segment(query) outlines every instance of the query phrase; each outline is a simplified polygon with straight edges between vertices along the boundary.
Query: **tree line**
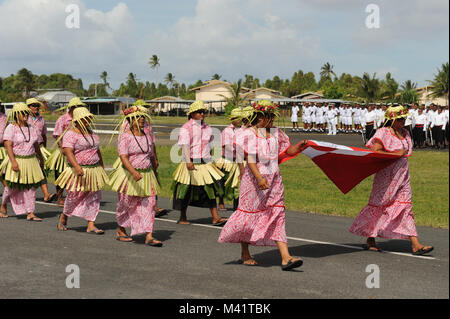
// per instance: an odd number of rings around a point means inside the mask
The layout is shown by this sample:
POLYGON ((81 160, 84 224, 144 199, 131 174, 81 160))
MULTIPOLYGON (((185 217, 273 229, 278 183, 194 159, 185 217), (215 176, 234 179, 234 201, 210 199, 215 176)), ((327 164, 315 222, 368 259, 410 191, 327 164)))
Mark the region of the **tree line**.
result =
MULTIPOLYGON (((309 92, 319 92, 327 99, 340 99, 363 102, 372 102, 382 100, 388 102, 413 103, 418 102, 417 83, 411 80, 407 80, 402 83, 397 82, 389 72, 382 78, 378 78, 376 74, 365 73, 361 76, 343 73, 338 77, 334 71, 334 66, 329 63, 325 63, 320 70, 319 78, 312 72, 297 71, 289 78, 283 79, 276 75, 271 79, 261 80, 251 75, 247 74, 236 82, 230 82, 234 87, 254 89, 263 86, 278 91, 285 97, 290 97, 309 92)), ((195 100, 195 93, 190 89, 203 85, 206 80, 221 80, 222 76, 216 73, 204 81, 200 80, 191 84, 179 83, 173 73, 168 73, 160 83, 158 70, 160 66, 160 60, 157 55, 153 55, 148 62, 150 68, 156 72, 157 82, 142 81, 138 79, 134 73, 129 73, 125 81, 115 90, 110 87, 107 71, 103 71, 99 76, 99 82, 90 84, 87 90, 84 89, 82 80, 73 78, 70 74, 57 73, 49 75, 36 75, 24 68, 6 78, 0 78, 0 98, 4 101, 19 101, 29 96, 30 92, 37 89, 41 90, 59 88, 66 89, 79 96, 93 97, 122 96, 137 98, 150 99, 165 96, 175 96, 185 99, 195 100)), ((434 79, 428 81, 432 91, 433 97, 445 97, 448 102, 449 95, 449 62, 441 65, 434 75, 434 79)))

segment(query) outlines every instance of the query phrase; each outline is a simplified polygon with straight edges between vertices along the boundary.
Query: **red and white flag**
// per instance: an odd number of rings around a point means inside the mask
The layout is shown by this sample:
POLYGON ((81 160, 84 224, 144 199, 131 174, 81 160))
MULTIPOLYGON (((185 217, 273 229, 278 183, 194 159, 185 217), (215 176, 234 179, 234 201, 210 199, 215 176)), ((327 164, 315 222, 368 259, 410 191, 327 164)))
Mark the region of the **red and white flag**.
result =
POLYGON ((400 155, 382 154, 365 149, 350 147, 323 142, 310 140, 301 153, 305 155, 311 159, 330 179, 345 195, 366 178, 387 167, 400 158, 400 155))

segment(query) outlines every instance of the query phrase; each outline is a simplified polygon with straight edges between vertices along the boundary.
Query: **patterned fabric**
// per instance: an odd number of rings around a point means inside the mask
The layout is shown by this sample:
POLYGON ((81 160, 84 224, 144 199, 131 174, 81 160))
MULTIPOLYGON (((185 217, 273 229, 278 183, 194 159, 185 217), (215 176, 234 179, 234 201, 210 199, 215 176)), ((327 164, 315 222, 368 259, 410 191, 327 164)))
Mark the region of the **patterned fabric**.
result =
MULTIPOLYGON (((414 214, 412 210, 412 194, 410 184, 410 179, 408 159, 406 157, 402 157, 386 168, 378 172, 375 176, 373 186, 368 205, 361 211, 352 224, 349 231, 357 235, 368 237, 377 237, 393 239, 407 239, 411 236, 417 236, 417 233, 414 221, 414 214)), ((405 139, 400 139, 391 133, 390 128, 383 128, 378 130, 373 138, 365 145, 370 148, 374 145, 375 141, 380 141, 383 145, 385 150, 391 152, 396 152, 402 149, 408 149, 407 157, 412 154, 412 141, 409 134, 405 129, 406 135, 405 139)))
POLYGON ((245 242, 257 246, 276 246, 276 242, 287 242, 285 226, 284 188, 278 164, 278 156, 284 153, 290 144, 289 139, 281 130, 277 129, 272 130, 272 135, 268 138, 257 137, 255 131, 251 128, 246 130, 239 135, 237 146, 241 148, 248 154, 254 154, 257 158, 257 166, 262 175, 267 179, 270 188, 266 190, 260 190, 257 181, 247 165, 241 181, 238 209, 233 213, 223 228, 218 241, 222 243, 234 243, 245 242))
POLYGON ((53 135, 54 138, 56 139, 63 134, 66 129, 68 128, 72 121, 72 118, 70 114, 68 113, 66 113, 59 117, 55 124, 53 135))
MULTIPOLYGON (((151 136, 153 143, 157 142, 156 141, 156 139, 155 134, 151 125, 146 121, 145 122, 144 129, 144 133, 145 133, 151 136)), ((125 132, 130 130, 130 125, 128 121, 125 121, 122 125, 121 129, 120 130, 121 132, 125 132)))
POLYGON ((194 159, 211 159, 211 144, 214 139, 212 132, 212 128, 206 123, 200 124, 196 120, 191 119, 181 127, 178 142, 178 146, 189 145, 190 147, 190 157, 194 159))
POLYGON ((2 198, 2 204, 7 205, 5 204, 11 203, 13 210, 16 215, 22 215, 35 212, 35 206, 36 190, 33 188, 25 190, 14 189, 10 189, 10 188, 6 186, 3 193, 2 198))
POLYGON ((144 233, 153 233, 155 213, 154 208, 156 202, 156 196, 146 197, 141 197, 129 196, 118 192, 118 199, 116 213, 117 222, 120 227, 131 228, 131 236, 132 236, 144 233))
POLYGON ((235 126, 231 124, 223 130, 221 134, 222 150, 222 156, 228 159, 229 160, 233 160, 236 156, 235 146, 236 138, 236 133, 237 129, 234 127, 235 126), (227 149, 233 151, 227 151, 227 149))
POLYGON ((98 214, 100 207, 101 197, 101 191, 91 192, 73 192, 69 191, 65 201, 63 213, 70 217, 74 216, 82 218, 88 221, 95 221, 98 214))
POLYGON ((125 132, 126 133, 121 134, 118 141, 118 155, 128 155, 128 158, 134 168, 142 169, 146 169, 151 167, 151 158, 154 154, 153 153, 152 145, 153 141, 149 132, 145 132, 145 135, 141 136, 134 136, 133 134, 125 132), (148 152, 144 153, 143 154, 143 150, 148 152))
POLYGON ((7 118, 5 114, 1 113, 0 114, 0 144, 3 144, 4 142, 3 136, 7 125, 7 118))
POLYGON ((34 144, 38 142, 38 136, 36 130, 32 127, 21 127, 11 124, 7 126, 4 132, 4 136, 3 137, 4 141, 11 141, 13 144, 13 154, 21 156, 27 156, 35 154, 34 144))
POLYGON ((40 115, 36 117, 36 118, 31 115, 28 118, 28 124, 33 127, 34 127, 38 135, 39 141, 39 143, 43 143, 43 136, 46 136, 47 134, 47 129, 45 119, 40 115))
POLYGON ((79 165, 92 165, 97 163, 101 160, 98 153, 99 145, 99 136, 95 134, 87 135, 79 134, 72 130, 70 130, 63 136, 63 141, 62 148, 69 148, 73 149, 74 154, 77 161, 79 165))

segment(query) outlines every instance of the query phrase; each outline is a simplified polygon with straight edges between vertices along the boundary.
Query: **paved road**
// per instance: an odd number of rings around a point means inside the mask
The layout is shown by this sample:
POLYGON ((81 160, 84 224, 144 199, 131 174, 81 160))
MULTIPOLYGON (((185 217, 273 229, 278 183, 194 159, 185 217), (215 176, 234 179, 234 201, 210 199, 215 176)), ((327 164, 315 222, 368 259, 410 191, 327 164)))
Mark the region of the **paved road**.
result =
MULTIPOLYGON (((276 248, 262 247, 250 249, 261 265, 257 267, 244 266, 236 263, 240 256, 240 245, 216 243, 221 229, 210 225, 210 216, 208 210, 190 208, 187 215, 194 224, 187 226, 177 225, 178 212, 173 211, 156 221, 154 236, 164 242, 163 248, 154 248, 143 245, 144 237, 138 236, 135 243, 122 243, 115 240, 115 212, 116 194, 104 191, 101 210, 96 224, 107 232, 102 237, 84 233, 86 222, 75 217, 69 220, 69 232, 60 232, 56 230, 57 216, 62 210, 51 204, 37 204, 37 214, 45 219, 42 223, 33 223, 14 216, 9 206, 10 219, 0 219, 1 247, 0 298, 168 298, 172 299, 189 298, 199 299, 214 298, 224 299, 259 298, 290 299, 313 298, 449 298, 449 230, 422 227, 418 229, 422 242, 435 246, 435 251, 428 257, 412 257, 408 241, 382 240, 379 245, 389 253, 377 253, 360 250, 364 239, 350 234, 347 230, 353 220, 347 218, 324 216, 295 212, 286 212, 290 251, 294 255, 303 257, 305 264, 295 272, 282 272, 279 266, 280 258, 276 248), (71 263, 80 267, 80 289, 66 289, 66 267, 71 263), (380 289, 368 289, 365 284, 367 276, 366 267, 371 264, 378 265, 380 272, 380 289)), ((170 200, 162 198, 159 202, 161 207, 170 208, 170 200)))

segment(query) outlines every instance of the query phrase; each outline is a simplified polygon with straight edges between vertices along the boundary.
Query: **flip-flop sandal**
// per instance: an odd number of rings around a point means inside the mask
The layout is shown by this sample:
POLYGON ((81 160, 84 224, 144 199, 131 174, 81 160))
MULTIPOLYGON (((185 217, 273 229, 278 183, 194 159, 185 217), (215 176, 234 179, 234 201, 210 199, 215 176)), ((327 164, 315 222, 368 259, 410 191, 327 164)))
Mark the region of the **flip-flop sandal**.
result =
POLYGON ((187 225, 191 225, 191 223, 187 221, 182 221, 184 222, 178 221, 177 220, 177 224, 187 226, 187 225))
POLYGON ((427 249, 423 249, 426 247, 422 247, 422 248, 415 252, 412 252, 412 254, 417 256, 426 254, 432 251, 433 251, 434 247, 431 247, 427 249))
POLYGON ((3 214, 0 214, 0 219, 2 218, 5 219, 10 217, 8 216, 7 213, 3 214))
POLYGON ((118 241, 127 243, 132 242, 133 242, 133 238, 130 236, 117 236, 116 239, 118 241), (123 239, 131 239, 130 241, 126 240, 120 240, 123 239))
POLYGON ((383 252, 383 250, 377 247, 371 247, 368 245, 363 245, 363 249, 368 251, 377 252, 381 252, 379 253, 383 252), (375 249, 370 249, 373 248, 375 249))
POLYGON ((55 199, 56 194, 51 194, 47 200, 44 199, 45 204, 46 203, 50 203, 54 201, 53 200, 55 199))
POLYGON ((92 229, 92 230, 87 232, 88 234, 99 235, 103 235, 105 232, 102 230, 100 230, 96 228, 92 229))
POLYGON ((222 220, 216 223, 211 224, 214 226, 222 226, 226 224, 228 220, 226 219, 224 220, 222 220))
POLYGON ((27 221, 34 222, 42 222, 42 219, 41 219, 37 217, 33 217, 31 218, 27 218, 27 221))
POLYGON ((249 259, 254 261, 257 263, 255 264, 245 264, 245 261, 241 259, 237 262, 240 264, 245 265, 243 266, 248 266, 252 267, 260 265, 256 262, 257 261, 253 259, 249 259))
POLYGON ((150 246, 155 247, 162 247, 163 245, 163 243, 162 242, 158 243, 155 243, 155 240, 154 239, 150 240, 148 243, 144 244, 150 246))
POLYGON ((285 265, 281 265, 282 270, 284 271, 288 271, 298 267, 302 266, 303 262, 304 261, 300 259, 293 262, 292 263, 292 259, 285 265))
POLYGON ((58 230, 61 231, 66 231, 68 230, 67 225, 64 224, 60 221, 58 221, 57 227, 58 230), (59 227, 58 226, 62 226, 63 229, 62 229, 59 227))

